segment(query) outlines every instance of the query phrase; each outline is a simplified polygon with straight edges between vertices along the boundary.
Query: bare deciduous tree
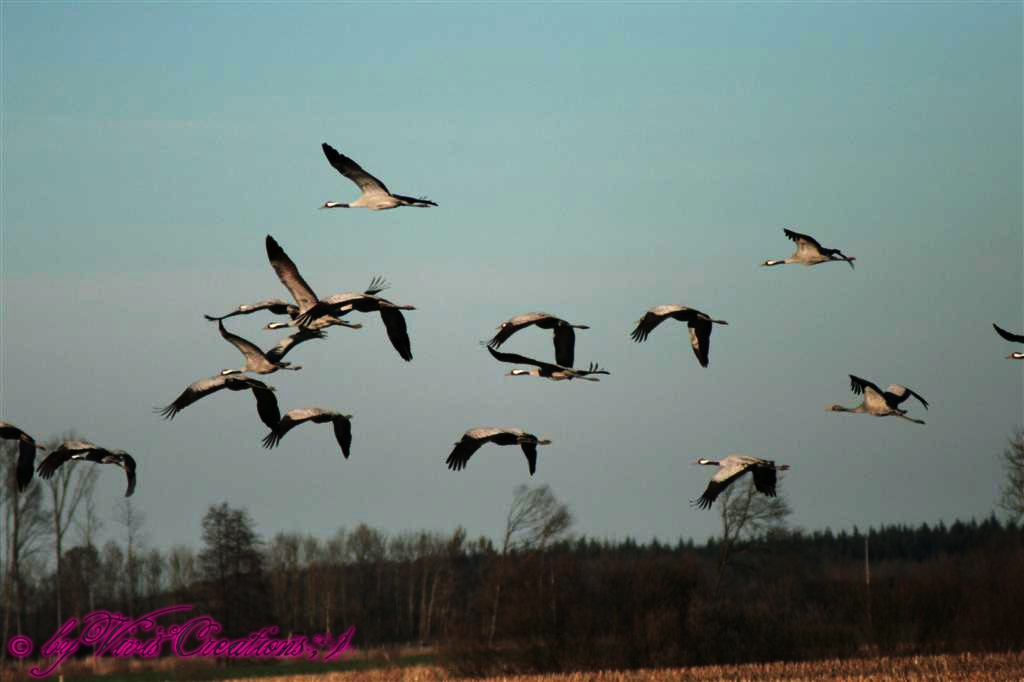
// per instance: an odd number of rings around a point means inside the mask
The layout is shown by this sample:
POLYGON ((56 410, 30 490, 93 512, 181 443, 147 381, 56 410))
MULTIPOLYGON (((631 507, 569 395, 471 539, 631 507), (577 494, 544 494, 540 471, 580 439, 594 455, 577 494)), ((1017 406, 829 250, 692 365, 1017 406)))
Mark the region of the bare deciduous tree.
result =
POLYGON ((164 588, 164 576, 166 565, 165 561, 159 550, 152 549, 146 553, 143 563, 144 570, 143 571, 145 594, 148 601, 147 610, 152 610, 155 606, 155 600, 159 598, 164 588))
POLYGON ((123 588, 128 609, 130 614, 135 615, 135 600, 140 591, 139 588, 142 577, 141 562, 139 555, 139 550, 142 543, 141 529, 145 521, 145 514, 136 508, 131 498, 123 498, 115 505, 115 516, 117 523, 124 527, 126 536, 126 561, 123 588))
POLYGON ((175 545, 167 553, 167 560, 168 586, 173 594, 174 603, 182 604, 190 602, 190 591, 198 577, 195 554, 192 549, 184 545, 175 545))
POLYGON ((757 492, 752 476, 744 487, 733 485, 723 491, 719 497, 722 526, 722 535, 719 547, 716 582, 713 594, 717 595, 725 570, 733 556, 744 548, 745 543, 784 527, 786 518, 793 512, 782 492, 777 497, 768 497, 757 492))
MULTIPOLYGON (((3 579, 0 584, 3 595, 4 621, 3 628, 3 642, 8 641, 13 610, 15 634, 22 634, 22 616, 25 606, 22 570, 24 563, 40 551, 39 541, 46 531, 47 516, 42 507, 42 486, 33 483, 22 493, 18 493, 16 478, 17 443, 3 441, 0 445, 0 490, 4 491, 0 499, 0 525, 3 529, 0 547, 2 558, 3 579)), ((0 658, 6 659, 7 648, 3 647, 0 658)))
POLYGON ((490 627, 488 635, 488 645, 492 644, 496 632, 501 593, 504 576, 505 559, 510 551, 537 549, 543 550, 549 542, 563 537, 572 525, 573 517, 567 506, 558 500, 547 484, 533 488, 520 484, 514 490, 512 503, 507 517, 500 558, 498 562, 490 627))
MULTIPOLYGON (((63 540, 76 515, 77 510, 82 501, 92 494, 100 469, 90 463, 82 465, 72 461, 58 469, 54 475, 46 483, 50 493, 52 529, 54 535, 56 558, 56 611, 58 628, 63 624, 62 601, 62 572, 63 540)), ((74 435, 68 434, 63 439, 47 442, 47 449, 52 452, 62 440, 75 439, 74 435)))
POLYGON ((1003 451, 1006 479, 999 502, 999 506, 1009 513, 1013 521, 1020 521, 1024 516, 1024 429, 1018 429, 1014 435, 1009 441, 1009 448, 1003 451))
MULTIPOLYGON (((79 533, 80 543, 85 549, 93 549, 98 557, 99 551, 96 545, 96 539, 103 526, 98 509, 98 505, 95 494, 95 486, 90 486, 85 492, 81 512, 73 522, 79 533)), ((84 565, 89 612, 95 611, 95 587, 98 575, 98 562, 88 562, 84 565)))

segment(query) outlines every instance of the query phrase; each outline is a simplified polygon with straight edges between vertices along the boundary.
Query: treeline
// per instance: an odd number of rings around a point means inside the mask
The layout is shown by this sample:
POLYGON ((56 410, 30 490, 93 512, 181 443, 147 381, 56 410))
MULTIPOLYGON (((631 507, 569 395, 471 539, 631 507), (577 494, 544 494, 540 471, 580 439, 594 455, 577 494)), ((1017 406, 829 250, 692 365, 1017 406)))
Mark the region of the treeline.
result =
MULTIPOLYGON (((225 636, 241 636, 273 624, 284 634, 339 633, 354 624, 357 648, 415 643, 438 646, 452 673, 476 674, 500 671, 573 670, 852 656, 869 652, 892 653, 1024 648, 1024 529, 995 519, 921 527, 891 526, 867 532, 791 531, 776 525, 754 537, 734 537, 726 553, 721 539, 702 544, 563 539, 572 518, 550 498, 551 507, 535 525, 508 526, 500 546, 485 538, 470 540, 460 527, 450 533, 412 532, 389 534, 362 524, 325 539, 287 532, 260 539, 248 512, 223 504, 210 507, 203 519, 202 548, 140 549, 111 541, 99 548, 86 543, 63 550, 60 577, 41 551, 30 552, 19 573, 20 595, 5 569, 3 601, 8 634, 26 634, 39 646, 57 630, 58 589, 62 594, 63 620, 100 608, 136 616, 172 604, 193 604, 193 615, 211 615, 225 626, 225 636)), ((547 488, 516 491, 527 496, 547 488)))

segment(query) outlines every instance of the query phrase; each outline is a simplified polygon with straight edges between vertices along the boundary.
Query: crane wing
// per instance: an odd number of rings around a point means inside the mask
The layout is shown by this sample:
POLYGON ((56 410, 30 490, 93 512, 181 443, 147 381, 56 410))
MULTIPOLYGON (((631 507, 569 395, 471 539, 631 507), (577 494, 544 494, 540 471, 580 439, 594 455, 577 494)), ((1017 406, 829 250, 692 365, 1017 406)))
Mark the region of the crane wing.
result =
POLYGON ((262 359, 266 359, 265 355, 261 349, 251 342, 239 336, 227 331, 223 325, 222 321, 218 321, 219 330, 222 337, 239 350, 248 361, 249 358, 262 359))
POLYGON ((63 444, 52 451, 38 466, 36 472, 42 479, 46 480, 51 478, 60 467, 72 458, 74 450, 67 448, 63 444))
POLYGON ((784 229, 784 233, 786 237, 795 242, 798 246, 798 250, 811 250, 821 254, 823 246, 811 236, 793 231, 788 229, 784 229))
POLYGON ((707 368, 709 364, 710 337, 713 323, 698 319, 688 323, 689 333, 692 348, 701 366, 707 368))
POLYGON ((553 339, 555 350, 555 360, 557 364, 563 367, 573 367, 574 358, 575 333, 572 326, 568 324, 559 325, 554 328, 553 339))
POLYGON ((637 323, 637 325, 631 334, 631 338, 636 342, 642 342, 646 340, 651 332, 672 312, 679 310, 679 306, 659 306, 647 312, 637 323))
POLYGON ((498 348, 514 334, 522 329, 533 324, 542 319, 549 317, 546 313, 529 313, 518 315, 502 323, 494 337, 489 341, 487 345, 493 348, 498 348))
POLYGON ((27 439, 19 439, 19 453, 16 468, 16 474, 18 490, 23 492, 31 481, 35 467, 36 445, 32 438, 27 439))
POLYGON ((389 191, 381 181, 367 172, 352 159, 342 154, 326 143, 322 143, 322 149, 331 166, 344 176, 356 184, 364 194, 377 194, 390 195, 389 191))
POLYGON ((263 440, 263 444, 267 449, 277 446, 286 434, 292 429, 300 424, 310 420, 324 412, 319 408, 298 408, 289 411, 279 418, 279 419, 274 425, 268 424, 272 430, 263 440))
POLYGON ((455 446, 446 460, 449 470, 453 470, 457 471, 465 468, 470 458, 482 445, 487 440, 484 438, 476 438, 467 433, 462 438, 455 446))
POLYGON ((305 328, 300 328, 299 331, 282 339, 277 345, 267 351, 265 355, 272 363, 279 363, 292 348, 308 340, 326 338, 326 334, 322 331, 305 328))
POLYGON ((198 380, 189 385, 172 403, 163 408, 155 408, 165 419, 173 419, 179 412, 200 399, 225 387, 230 375, 217 375, 198 380))
POLYGON ((384 277, 380 276, 373 276, 367 288, 364 292, 366 295, 375 296, 384 290, 390 288, 390 285, 384 277))
POLYGON ((1024 343, 1024 335, 1017 335, 1001 328, 993 322, 993 327, 999 336, 1008 341, 1019 343, 1024 343))
POLYGON ((120 456, 121 461, 118 465, 122 467, 126 473, 127 487, 125 497, 131 497, 135 491, 137 479, 136 474, 137 465, 135 460, 130 454, 125 454, 120 456))
POLYGON ((497 361, 513 364, 522 364, 535 366, 542 369, 553 372, 562 370, 566 368, 555 365, 521 355, 512 353, 508 353, 497 351, 488 346, 488 351, 497 361))
POLYGON ((343 415, 338 415, 332 419, 334 434, 345 458, 349 458, 352 439, 351 424, 350 420, 343 415))
POLYGON ((724 490, 738 478, 744 474, 749 466, 748 464, 740 463, 734 463, 721 466, 714 476, 710 480, 704 492, 697 500, 691 503, 701 509, 709 509, 720 494, 724 490))
POLYGON ((777 472, 774 465, 754 465, 751 469, 756 490, 761 493, 769 497, 776 497, 777 472))
POLYGON ((379 311, 388 336, 393 346, 403 360, 408 361, 412 360, 411 342, 408 334, 406 322, 400 309, 388 306, 382 306, 379 311))
POLYGON ((888 387, 886 394, 888 401, 891 406, 895 407, 903 403, 911 396, 915 397, 927 410, 929 405, 927 401, 919 394, 905 386, 893 384, 888 387))
POLYGON ((537 454, 537 444, 533 442, 521 442, 521 448, 528 462, 529 472, 532 477, 536 470, 537 454))
POLYGON ((279 280, 290 293, 299 306, 300 312, 306 311, 318 302, 318 298, 299 272, 297 267, 272 236, 268 234, 265 239, 267 256, 279 280))
POLYGON ((281 420, 281 416, 278 403, 275 394, 274 389, 266 384, 257 380, 253 379, 249 384, 257 404, 257 410, 260 420, 271 429, 275 429, 281 420))

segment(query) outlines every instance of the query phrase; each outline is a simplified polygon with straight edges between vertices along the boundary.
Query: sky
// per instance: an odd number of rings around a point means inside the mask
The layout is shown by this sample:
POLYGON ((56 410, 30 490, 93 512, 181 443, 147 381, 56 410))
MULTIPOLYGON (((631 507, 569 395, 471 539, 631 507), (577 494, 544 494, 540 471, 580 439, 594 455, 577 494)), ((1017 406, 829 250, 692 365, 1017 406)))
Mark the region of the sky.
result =
MULTIPOLYGON (((996 508, 1007 439, 1024 424, 1024 367, 989 325, 1024 331, 1024 179, 1022 171, 1022 7, 1020 3, 44 3, 0 3, 2 177, 0 181, 0 415, 42 440, 68 433, 133 453, 140 466, 136 502, 150 546, 199 545, 202 514, 220 501, 247 508, 265 537, 282 530, 327 537, 363 522, 386 531, 467 529, 471 536, 498 537, 516 484, 548 484, 576 515, 575 533, 610 539, 704 539, 720 531, 718 514, 691 509, 713 471, 690 462, 741 452, 792 465, 780 485, 794 511, 789 523, 808 530, 983 518, 996 508), (389 346, 378 316, 364 316, 362 331, 336 329, 291 353, 304 370, 268 375, 283 410, 313 405, 354 414, 352 456, 344 461, 327 426, 302 425, 268 453, 251 396, 225 391, 199 401, 168 422, 153 413, 195 380, 242 363, 204 318, 265 297, 288 297, 267 262, 263 239, 274 235, 319 296, 363 288, 373 274, 388 277, 387 298, 405 305, 415 360, 405 364, 389 346), (612 372, 599 383, 513 378, 480 347, 502 320, 536 309, 591 327, 577 333, 576 365, 598 362, 612 372), (319 147, 326 140, 399 193, 432 198, 437 209, 317 210, 325 200, 354 201, 359 191, 327 165, 319 147), (910 386, 930 401, 908 409, 928 424, 824 412, 827 404, 857 405, 847 374, 910 386), (646 309, 665 303, 687 304, 730 323, 713 331, 710 368, 698 367, 683 324, 667 321, 642 345, 627 336, 646 309), (465 429, 514 425, 550 439, 531 478, 518 448, 484 447, 457 473, 443 462, 465 429), (790 256, 789 226, 857 258, 855 271, 842 264, 761 268, 762 260, 790 256)), ((531 328, 514 336, 502 349, 552 360, 550 333, 531 328)), ((111 538, 124 475, 108 466, 97 485, 111 538)), ((283 334, 262 330, 270 315, 230 319, 229 329, 268 348, 283 334)))

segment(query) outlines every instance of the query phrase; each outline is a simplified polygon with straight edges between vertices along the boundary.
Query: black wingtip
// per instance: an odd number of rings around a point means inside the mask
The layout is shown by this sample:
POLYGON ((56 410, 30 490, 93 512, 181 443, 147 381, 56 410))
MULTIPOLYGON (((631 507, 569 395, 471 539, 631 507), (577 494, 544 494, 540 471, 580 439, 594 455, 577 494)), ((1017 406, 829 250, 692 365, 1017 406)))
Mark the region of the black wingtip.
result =
POLYGON ((162 408, 158 407, 153 408, 154 413, 160 414, 164 419, 168 420, 172 420, 180 410, 179 410, 172 404, 162 408))

